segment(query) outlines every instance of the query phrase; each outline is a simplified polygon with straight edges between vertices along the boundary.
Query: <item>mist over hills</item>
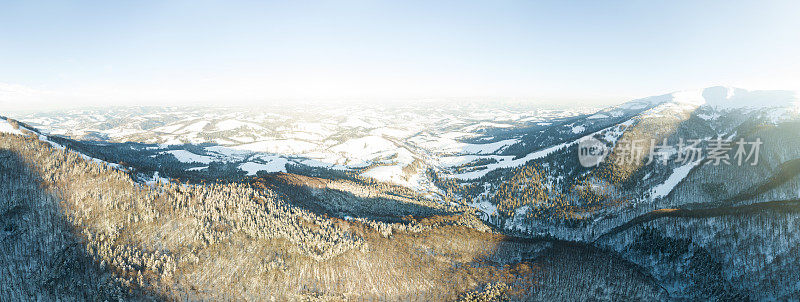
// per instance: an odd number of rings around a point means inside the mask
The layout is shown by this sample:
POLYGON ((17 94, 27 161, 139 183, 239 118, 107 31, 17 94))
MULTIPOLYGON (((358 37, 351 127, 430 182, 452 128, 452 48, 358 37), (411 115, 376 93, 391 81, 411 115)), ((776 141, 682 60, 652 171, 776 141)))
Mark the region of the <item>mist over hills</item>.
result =
POLYGON ((0 119, 0 156, 3 166, 3 222, 2 295, 17 298, 73 296, 77 300, 88 297, 179 299, 297 299, 476 300, 675 299, 757 300, 800 299, 800 285, 795 276, 800 269, 800 235, 796 231, 800 209, 800 108, 795 92, 715 87, 638 99, 608 108, 548 109, 520 106, 344 106, 261 110, 163 107, 75 110, 28 114, 0 119), (605 153, 598 165, 583 165, 579 152, 588 140, 605 153), (19 275, 28 276, 22 284, 11 281, 19 275), (687 159, 686 149, 697 153, 687 159))

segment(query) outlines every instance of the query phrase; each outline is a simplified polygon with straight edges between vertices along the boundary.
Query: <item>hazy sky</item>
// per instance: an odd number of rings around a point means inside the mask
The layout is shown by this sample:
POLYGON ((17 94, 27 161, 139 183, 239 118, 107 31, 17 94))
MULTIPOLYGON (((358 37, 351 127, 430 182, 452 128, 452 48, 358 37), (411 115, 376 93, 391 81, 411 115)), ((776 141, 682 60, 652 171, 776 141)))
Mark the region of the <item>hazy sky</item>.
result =
POLYGON ((0 107, 82 104, 182 104, 191 103, 242 104, 280 100, 329 99, 375 100, 465 97, 529 99, 542 102, 567 100, 615 102, 678 90, 717 85, 729 85, 755 89, 798 89, 800 85, 800 1, 392 1, 277 1, 0 1, 0 107))

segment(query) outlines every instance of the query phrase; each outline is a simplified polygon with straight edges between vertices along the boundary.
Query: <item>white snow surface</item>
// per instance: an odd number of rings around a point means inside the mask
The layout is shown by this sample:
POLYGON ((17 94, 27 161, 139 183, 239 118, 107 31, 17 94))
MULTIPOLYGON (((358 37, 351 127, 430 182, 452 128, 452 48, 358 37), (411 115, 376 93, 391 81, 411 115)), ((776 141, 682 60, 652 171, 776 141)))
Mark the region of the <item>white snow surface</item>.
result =
POLYGON ((285 167, 288 162, 285 158, 275 157, 264 164, 260 163, 252 162, 247 162, 239 165, 239 169, 240 169, 246 172, 248 176, 256 175, 260 171, 265 171, 269 173, 274 172, 286 172, 286 167, 285 167))
POLYGON ((331 151, 342 154, 349 158, 355 159, 360 161, 365 162, 373 158, 378 154, 388 150, 393 150, 398 147, 390 141, 378 136, 367 136, 362 138, 351 139, 330 148, 331 151))
POLYGON ((301 140, 291 139, 270 139, 242 145, 232 146, 233 149, 248 151, 281 154, 291 155, 300 154, 318 149, 318 145, 314 143, 301 140))
POLYGON ((145 181, 145 184, 149 186, 152 186, 158 183, 168 183, 170 182, 168 178, 166 178, 159 176, 159 172, 157 170, 152 177, 151 179, 145 181))
POLYGON ((685 164, 685 165, 675 168, 670 176, 662 183, 653 187, 651 193, 651 199, 654 200, 660 198, 666 197, 682 180, 686 178, 692 169, 699 164, 702 160, 698 159, 697 161, 685 164))
POLYGON ((406 175, 403 171, 404 166, 401 164, 398 165, 380 166, 368 169, 366 172, 362 173, 363 176, 369 177, 379 181, 391 183, 411 188, 418 187, 418 182, 419 175, 416 174, 412 175, 406 175))
POLYGON ((23 135, 22 131, 18 129, 15 129, 7 120, 1 119, 0 120, 0 133, 8 133, 12 134, 23 135))
POLYGON ((528 162, 528 161, 544 157, 562 148, 568 147, 578 142, 574 141, 572 142, 567 142, 530 153, 524 157, 514 160, 509 160, 507 159, 497 163, 490 164, 485 166, 486 168, 481 170, 452 175, 451 177, 462 180, 476 179, 481 177, 492 171, 502 168, 507 168, 520 166, 528 162))
POLYGON ((460 146, 460 153, 465 154, 490 154, 499 152, 506 148, 519 142, 519 139, 508 139, 491 143, 483 144, 464 144, 460 146))
POLYGON ((172 150, 163 152, 162 153, 166 154, 170 154, 174 156, 177 160, 183 163, 197 163, 208 164, 214 161, 215 158, 208 156, 199 155, 185 150, 172 150))

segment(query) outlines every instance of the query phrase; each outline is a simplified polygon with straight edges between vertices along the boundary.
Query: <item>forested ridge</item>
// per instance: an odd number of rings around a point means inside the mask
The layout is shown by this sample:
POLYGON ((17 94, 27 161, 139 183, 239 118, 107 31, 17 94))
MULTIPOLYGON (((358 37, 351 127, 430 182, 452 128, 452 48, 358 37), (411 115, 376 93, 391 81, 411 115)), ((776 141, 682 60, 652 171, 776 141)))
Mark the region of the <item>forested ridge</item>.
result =
POLYGON ((267 189, 241 184, 190 185, 160 182, 152 187, 135 182, 124 172, 96 162, 86 161, 74 152, 56 149, 32 136, 0 134, 3 203, 0 209, 4 219, 1 295, 11 300, 26 300, 34 298, 79 300, 128 298, 177 299, 299 299, 303 298, 346 299, 356 297, 371 297, 391 299, 438 299, 453 300, 466 293, 499 286, 510 291, 531 288, 533 264, 523 262, 491 266, 479 260, 493 253, 504 236, 463 226, 456 213, 405 223, 388 223, 366 219, 350 221, 320 216, 289 204, 267 189))

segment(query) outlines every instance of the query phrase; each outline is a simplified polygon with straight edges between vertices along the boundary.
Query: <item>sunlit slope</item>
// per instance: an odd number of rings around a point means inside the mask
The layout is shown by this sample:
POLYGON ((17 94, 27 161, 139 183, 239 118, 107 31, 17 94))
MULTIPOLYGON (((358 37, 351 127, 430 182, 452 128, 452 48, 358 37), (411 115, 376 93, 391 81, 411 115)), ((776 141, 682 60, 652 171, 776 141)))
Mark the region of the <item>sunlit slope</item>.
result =
POLYGON ((790 166, 791 161, 800 158, 798 151, 798 117, 795 96, 786 93, 749 91, 715 87, 703 90, 678 93, 636 101, 624 106, 642 108, 641 112, 626 120, 553 147, 552 151, 527 159, 518 166, 501 168, 487 173, 481 179, 465 181, 447 180, 447 175, 439 175, 439 184, 448 189, 452 196, 480 209, 492 223, 513 231, 531 235, 550 235, 565 239, 589 240, 637 216, 653 210, 726 200, 745 191, 758 192, 747 198, 776 199, 797 197, 799 181, 790 166), (592 138, 603 143, 610 154, 598 166, 584 167, 578 161, 578 148, 580 141, 592 138), (716 140, 727 142, 728 149, 723 162, 710 154, 716 140), (678 152, 682 145, 687 148, 694 140, 698 141, 694 148, 699 150, 694 157, 678 152), (740 139, 745 148, 742 158, 735 157, 740 139), (752 142, 760 142, 756 153, 752 148, 752 142), (633 156, 632 145, 638 148, 638 156, 633 156))

